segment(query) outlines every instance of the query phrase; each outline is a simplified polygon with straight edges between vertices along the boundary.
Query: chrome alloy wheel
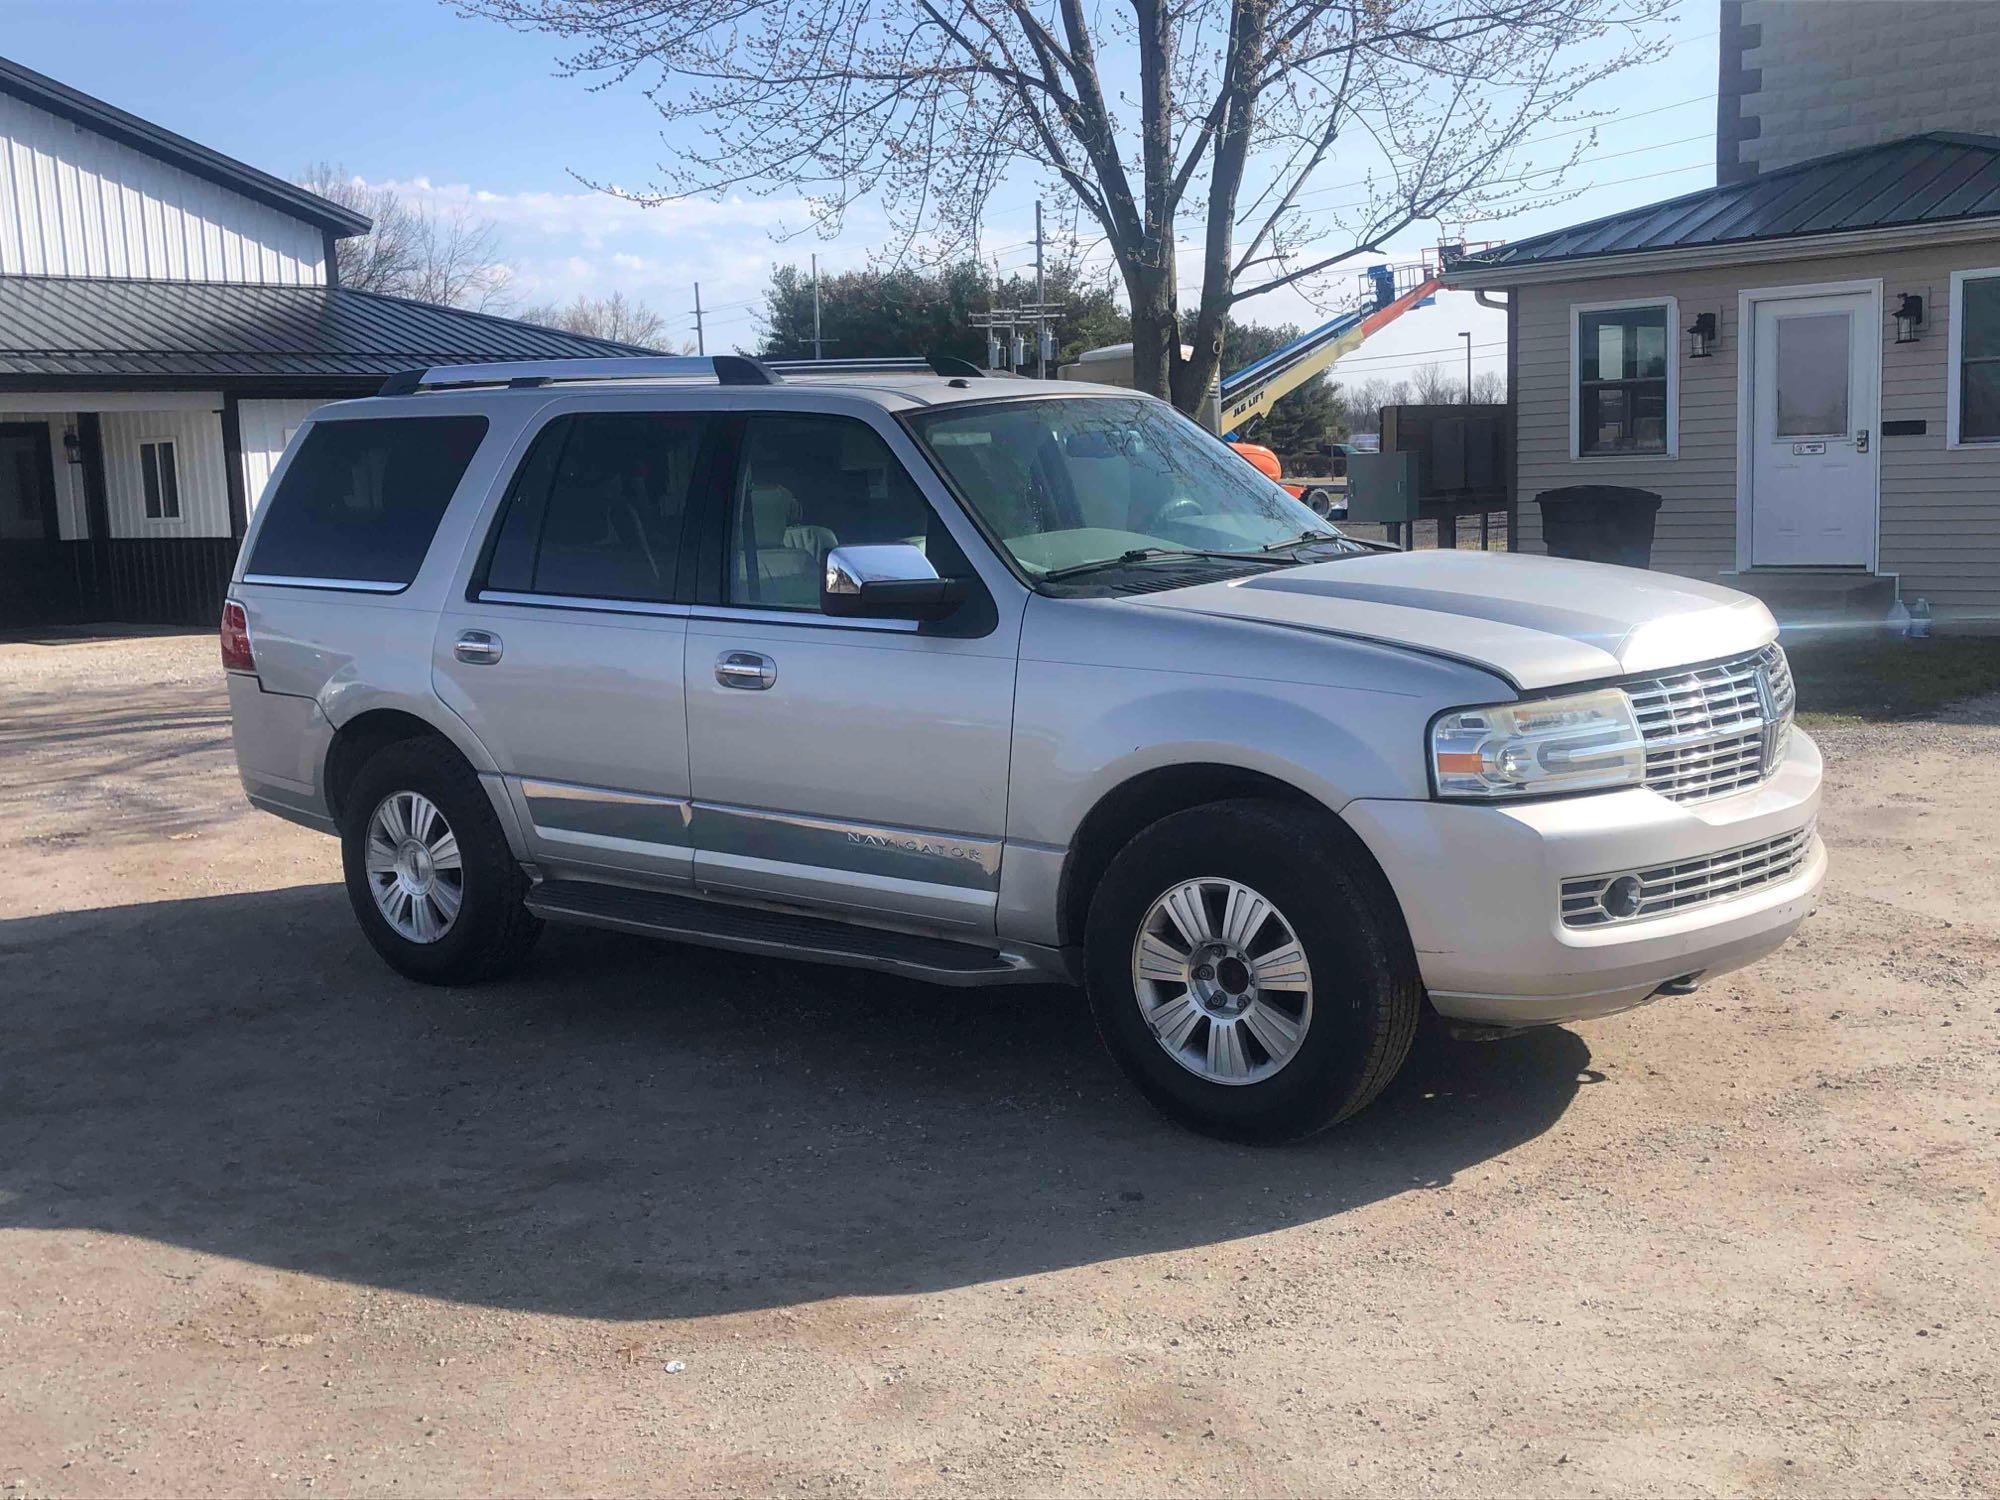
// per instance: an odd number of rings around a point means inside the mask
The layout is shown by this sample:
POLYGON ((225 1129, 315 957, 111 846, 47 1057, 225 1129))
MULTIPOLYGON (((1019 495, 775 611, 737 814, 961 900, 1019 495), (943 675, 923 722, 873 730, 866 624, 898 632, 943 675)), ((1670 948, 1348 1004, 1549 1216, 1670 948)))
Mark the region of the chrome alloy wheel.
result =
POLYGON ((1236 1086, 1260 1082, 1280 1070, 1297 1054, 1312 1020, 1312 987, 1309 961, 1293 927, 1271 902, 1237 880, 1205 876, 1176 885, 1155 900, 1141 923, 1131 959, 1134 990, 1145 1022, 1163 1048, 1184 1068, 1210 1082, 1236 1086))
POLYGON ((436 943, 448 933, 464 900, 464 871, 456 836, 435 804, 419 793, 399 790, 382 799, 369 820, 365 853, 365 868, 371 893, 382 917, 403 939, 422 944, 436 943))

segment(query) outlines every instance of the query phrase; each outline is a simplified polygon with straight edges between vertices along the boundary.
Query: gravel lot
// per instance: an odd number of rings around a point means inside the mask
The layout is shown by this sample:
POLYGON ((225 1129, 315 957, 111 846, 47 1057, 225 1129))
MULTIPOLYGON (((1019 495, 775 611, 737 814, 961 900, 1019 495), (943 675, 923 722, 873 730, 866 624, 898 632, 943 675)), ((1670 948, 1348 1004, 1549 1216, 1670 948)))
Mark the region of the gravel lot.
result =
POLYGON ((557 930, 524 980, 452 993, 405 984, 376 961, 351 924, 332 842, 247 810, 235 782, 212 636, 0 645, 0 1481, 6 1494, 603 1493, 1971 1494, 2000 1490, 2000 904, 2000 714, 1992 703, 1941 722, 1828 730, 1830 894, 1801 939, 1756 970, 1632 1015, 1483 1046, 1432 1044, 1366 1117, 1296 1149, 1246 1151, 1176 1133, 1138 1104, 1099 1052, 1078 1000, 1057 989, 981 994, 557 930))

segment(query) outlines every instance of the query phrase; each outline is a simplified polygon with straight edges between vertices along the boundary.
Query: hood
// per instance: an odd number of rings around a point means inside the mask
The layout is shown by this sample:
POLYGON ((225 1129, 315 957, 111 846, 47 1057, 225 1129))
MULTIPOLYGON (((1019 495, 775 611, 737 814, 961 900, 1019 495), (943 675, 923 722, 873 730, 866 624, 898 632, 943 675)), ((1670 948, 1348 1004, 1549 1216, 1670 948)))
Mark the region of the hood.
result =
POLYGON ((1400 646, 1484 667, 1524 691, 1661 670, 1747 652, 1777 638, 1776 624, 1761 601, 1734 590, 1650 571, 1527 555, 1430 550, 1371 554, 1131 598, 1140 607, 1172 609, 1400 646))

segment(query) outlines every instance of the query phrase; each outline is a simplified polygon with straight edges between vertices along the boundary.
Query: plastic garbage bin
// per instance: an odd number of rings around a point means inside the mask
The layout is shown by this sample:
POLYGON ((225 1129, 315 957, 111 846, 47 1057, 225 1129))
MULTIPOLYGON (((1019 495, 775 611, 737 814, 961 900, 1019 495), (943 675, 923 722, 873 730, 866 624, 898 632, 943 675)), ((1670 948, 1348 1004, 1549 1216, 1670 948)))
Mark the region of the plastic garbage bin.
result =
POLYGON ((1641 568, 1649 567, 1660 495, 1640 488, 1604 485, 1577 485, 1540 492, 1535 496, 1541 510, 1544 543, 1549 554, 1559 557, 1610 563, 1641 568))

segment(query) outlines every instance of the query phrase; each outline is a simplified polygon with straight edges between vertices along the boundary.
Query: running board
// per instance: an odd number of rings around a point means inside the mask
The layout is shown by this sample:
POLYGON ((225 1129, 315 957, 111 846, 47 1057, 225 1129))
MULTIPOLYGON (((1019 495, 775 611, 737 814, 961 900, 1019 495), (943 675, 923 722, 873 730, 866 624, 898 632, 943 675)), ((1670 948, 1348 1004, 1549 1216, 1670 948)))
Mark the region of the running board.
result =
POLYGON ((554 880, 536 884, 526 896, 527 909, 549 920, 586 924, 740 952, 885 971, 938 984, 961 986, 1049 982, 1051 977, 1019 957, 975 945, 667 893, 586 881, 554 880))

